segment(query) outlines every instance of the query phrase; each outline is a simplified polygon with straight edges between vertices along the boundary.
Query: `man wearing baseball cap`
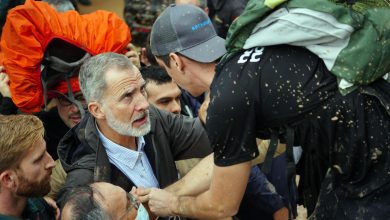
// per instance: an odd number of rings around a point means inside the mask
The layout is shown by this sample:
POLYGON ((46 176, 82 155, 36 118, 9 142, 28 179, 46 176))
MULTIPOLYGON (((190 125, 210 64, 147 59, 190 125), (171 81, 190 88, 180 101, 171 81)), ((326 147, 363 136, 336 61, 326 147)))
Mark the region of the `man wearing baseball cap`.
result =
MULTIPOLYGON (((215 74, 216 61, 226 53, 223 39, 217 35, 209 18, 201 9, 188 5, 171 5, 162 13, 153 26, 151 34, 151 48, 160 66, 164 67, 172 78, 183 88, 190 92, 194 96, 198 96, 209 90, 215 74)), ((204 192, 197 197, 184 197, 185 201, 180 199, 180 203, 171 203, 172 207, 160 206, 164 203, 154 203, 165 201, 153 196, 166 192, 155 189, 138 189, 137 193, 142 201, 149 199, 153 203, 158 205, 151 205, 151 210, 162 216, 172 214, 198 218, 207 217, 217 218, 234 216, 238 209, 247 184, 252 165, 250 159, 245 164, 238 160, 238 165, 225 165, 215 162, 217 154, 214 150, 214 160, 215 164, 212 177, 209 173, 210 167, 200 165, 184 177, 184 181, 180 181, 165 190, 175 193, 178 197, 198 194, 204 192), (210 176, 212 183, 209 191, 210 178, 193 180, 192 177, 201 176, 210 176), (200 203, 191 203, 199 199, 204 200, 204 208, 200 203), (185 208, 177 212, 178 205, 182 202, 185 208), (201 206, 194 207, 195 204, 200 204, 201 206), (149 193, 149 196, 142 196, 149 193), (227 195, 229 198, 222 197, 227 195)), ((289 212, 285 208, 282 215, 281 219, 287 219, 289 212)), ((212 161, 211 155, 204 160, 212 161)), ((277 219, 276 215, 272 216, 277 219)))
MULTIPOLYGON (((274 148, 279 139, 286 144, 288 159, 292 157, 292 145, 301 145, 305 152, 305 168, 322 164, 328 169, 327 173, 314 173, 323 179, 316 207, 311 217, 315 219, 346 219, 367 218, 384 219, 389 216, 389 211, 382 208, 388 203, 390 182, 388 176, 390 153, 389 145, 390 141, 390 114, 384 103, 389 103, 390 85, 383 78, 343 96, 338 89, 337 79, 326 67, 323 60, 305 48, 288 45, 280 45, 248 48, 231 53, 220 62, 215 71, 212 63, 224 53, 222 40, 213 32, 205 15, 192 7, 171 5, 162 13, 153 26, 151 34, 151 48, 159 64, 164 67, 174 80, 193 95, 199 95, 211 86, 211 99, 209 107, 206 128, 214 152, 212 176, 202 175, 202 170, 198 166, 180 181, 166 190, 152 189, 138 189, 137 193, 141 201, 149 201, 150 210, 159 215, 176 215, 199 218, 219 218, 235 215, 244 193, 251 167, 251 161, 259 155, 255 138, 271 139, 270 149, 274 148)), ((294 173, 295 167, 287 166, 288 173, 294 173)))

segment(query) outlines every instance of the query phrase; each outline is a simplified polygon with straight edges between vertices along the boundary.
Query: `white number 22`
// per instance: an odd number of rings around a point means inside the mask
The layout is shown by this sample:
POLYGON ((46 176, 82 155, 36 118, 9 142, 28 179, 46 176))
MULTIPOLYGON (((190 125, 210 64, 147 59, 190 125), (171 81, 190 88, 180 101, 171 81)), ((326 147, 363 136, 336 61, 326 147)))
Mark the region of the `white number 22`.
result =
POLYGON ((261 48, 257 47, 255 49, 248 50, 243 53, 243 56, 242 54, 237 62, 238 63, 247 63, 249 56, 250 58, 249 62, 258 62, 260 61, 260 57, 263 53, 264 48, 262 46, 261 48), (254 53, 253 51, 254 50, 254 53))

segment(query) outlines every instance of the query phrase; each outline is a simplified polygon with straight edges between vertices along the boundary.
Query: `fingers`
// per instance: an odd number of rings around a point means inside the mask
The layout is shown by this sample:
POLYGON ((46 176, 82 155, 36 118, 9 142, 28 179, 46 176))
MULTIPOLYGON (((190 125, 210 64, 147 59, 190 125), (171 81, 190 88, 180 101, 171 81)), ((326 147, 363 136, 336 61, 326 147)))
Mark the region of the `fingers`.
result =
POLYGON ((57 207, 55 210, 55 219, 58 220, 60 219, 60 209, 57 207))
POLYGON ((131 58, 137 58, 138 60, 138 53, 135 51, 128 51, 125 55, 126 57, 131 58))
POLYGON ((0 70, 0 93, 3 97, 7 97, 11 98, 10 88, 9 85, 9 81, 10 81, 8 76, 5 72, 1 72, 0 70))
POLYGON ((140 62, 140 60, 139 55, 137 51, 129 51, 124 55, 129 58, 129 59, 133 64, 134 65, 138 68, 140 68, 141 67, 140 62))
POLYGON ((136 194, 137 188, 134 186, 133 186, 130 192, 131 194, 136 195, 138 194, 136 194))
POLYGON ((43 199, 47 202, 48 205, 54 209, 55 213, 55 219, 58 220, 60 217, 60 211, 56 203, 52 198, 48 197, 44 197, 43 199))
POLYGON ((151 191, 151 190, 149 187, 148 189, 142 188, 138 188, 137 190, 136 188, 136 193, 138 202, 144 203, 149 201, 149 195, 151 191))
POLYGON ((149 194, 142 196, 138 196, 138 202, 143 203, 144 203, 148 202, 150 198, 149 199, 149 194))
POLYGON ((7 74, 3 72, 0 72, 0 81, 1 81, 8 84, 9 82, 9 78, 7 74))
POLYGON ((129 43, 126 47, 127 50, 132 51, 136 51, 136 47, 131 43, 129 43))

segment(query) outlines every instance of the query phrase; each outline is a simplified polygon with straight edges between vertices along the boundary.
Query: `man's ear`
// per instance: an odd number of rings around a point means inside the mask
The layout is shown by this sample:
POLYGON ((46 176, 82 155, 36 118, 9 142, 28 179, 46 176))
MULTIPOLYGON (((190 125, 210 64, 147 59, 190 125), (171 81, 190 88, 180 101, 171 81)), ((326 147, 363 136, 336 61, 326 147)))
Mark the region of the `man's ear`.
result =
POLYGON ((182 57, 175 53, 170 53, 169 56, 170 60, 170 64, 172 68, 173 67, 177 68, 177 70, 183 73, 184 73, 184 69, 185 65, 183 61, 182 57))
POLYGON ((6 170, 1 173, 0 174, 0 184, 3 188, 4 187, 11 189, 16 186, 16 182, 17 176, 15 172, 11 170, 6 170))
POLYGON ((88 104, 88 109, 90 113, 95 117, 93 118, 99 119, 103 119, 105 118, 105 114, 101 104, 95 101, 93 101, 88 104))

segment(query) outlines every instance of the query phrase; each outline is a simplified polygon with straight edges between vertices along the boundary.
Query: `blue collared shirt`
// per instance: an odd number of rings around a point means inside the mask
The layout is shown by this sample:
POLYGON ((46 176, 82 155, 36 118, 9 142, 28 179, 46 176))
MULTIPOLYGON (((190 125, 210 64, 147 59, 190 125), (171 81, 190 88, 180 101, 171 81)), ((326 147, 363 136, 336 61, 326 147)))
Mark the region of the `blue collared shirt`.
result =
POLYGON ((105 148, 110 162, 114 165, 123 173, 138 187, 142 187, 146 188, 155 187, 159 188, 158 182, 153 172, 152 168, 144 151, 145 141, 143 137, 137 137, 137 151, 129 149, 123 146, 117 144, 113 142, 106 137, 102 134, 96 125, 98 131, 100 140, 105 148))

